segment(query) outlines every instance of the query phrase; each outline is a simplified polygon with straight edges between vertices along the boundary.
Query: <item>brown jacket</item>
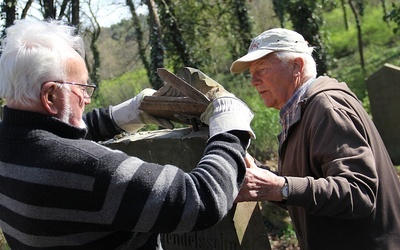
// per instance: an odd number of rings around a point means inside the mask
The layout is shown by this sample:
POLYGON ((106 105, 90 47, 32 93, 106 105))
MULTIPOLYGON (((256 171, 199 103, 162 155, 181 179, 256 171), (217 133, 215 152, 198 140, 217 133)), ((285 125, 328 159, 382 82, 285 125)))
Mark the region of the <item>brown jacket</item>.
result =
POLYGON ((290 194, 286 203, 302 249, 400 249, 400 183, 384 144, 372 121, 358 100, 345 83, 339 83, 334 79, 326 77, 319 77, 309 88, 301 105, 301 118, 290 130, 287 138, 280 147, 280 174, 288 177, 290 194))

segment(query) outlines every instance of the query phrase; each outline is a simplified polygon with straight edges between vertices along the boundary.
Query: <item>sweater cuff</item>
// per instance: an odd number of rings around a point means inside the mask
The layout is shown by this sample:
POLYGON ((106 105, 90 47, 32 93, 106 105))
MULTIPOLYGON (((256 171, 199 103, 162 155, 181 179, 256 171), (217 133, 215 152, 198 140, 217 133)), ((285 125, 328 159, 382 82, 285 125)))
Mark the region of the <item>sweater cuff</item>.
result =
POLYGON ((285 204, 289 206, 292 205, 296 206, 307 207, 309 203, 310 205, 311 203, 313 198, 312 191, 312 179, 314 178, 308 177, 294 177, 286 176, 288 182, 289 190, 289 195, 287 200, 285 204))

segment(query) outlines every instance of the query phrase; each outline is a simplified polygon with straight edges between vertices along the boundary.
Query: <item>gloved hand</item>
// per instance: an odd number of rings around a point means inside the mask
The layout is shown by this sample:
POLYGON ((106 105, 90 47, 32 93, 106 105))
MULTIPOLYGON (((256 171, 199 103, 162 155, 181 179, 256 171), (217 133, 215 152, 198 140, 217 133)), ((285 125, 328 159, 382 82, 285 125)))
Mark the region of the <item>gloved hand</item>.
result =
POLYGON ((210 100, 213 100, 217 98, 226 96, 235 97, 235 95, 229 92, 221 85, 214 87, 206 93, 206 96, 209 97, 210 100))
POLYGON ((137 131, 143 127, 148 124, 155 124, 162 127, 170 129, 174 128, 173 124, 169 120, 162 118, 156 117, 138 109, 144 97, 153 95, 157 91, 153 89, 146 88, 133 98, 126 101, 111 108, 111 115, 114 121, 119 127, 127 132, 131 132, 132 133, 137 131))
POLYGON ((215 135, 225 132, 233 130, 237 130, 248 131, 253 140, 256 136, 250 126, 250 124, 254 116, 253 113, 244 102, 237 98, 229 95, 224 96, 215 98, 209 105, 205 111, 201 115, 200 120, 205 124, 209 125, 210 138, 215 135))
POLYGON ((183 79, 202 93, 211 100, 215 99, 215 98, 227 95, 234 96, 233 94, 228 92, 223 86, 204 73, 198 69, 190 67, 183 67, 178 70, 176 75, 183 79))

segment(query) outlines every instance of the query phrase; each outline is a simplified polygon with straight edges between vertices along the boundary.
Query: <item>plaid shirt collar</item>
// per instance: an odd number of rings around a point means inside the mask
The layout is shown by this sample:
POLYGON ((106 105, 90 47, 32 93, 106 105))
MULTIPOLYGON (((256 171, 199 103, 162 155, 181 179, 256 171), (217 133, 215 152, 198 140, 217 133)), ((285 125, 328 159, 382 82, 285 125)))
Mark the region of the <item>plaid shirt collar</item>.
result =
POLYGON ((311 78, 301 86, 285 104, 281 110, 280 113, 280 123, 282 127, 282 130, 279 136, 279 141, 281 146, 286 139, 288 135, 289 130, 292 125, 298 122, 301 118, 301 110, 299 104, 301 101, 305 93, 311 85, 314 82, 315 78, 311 78))

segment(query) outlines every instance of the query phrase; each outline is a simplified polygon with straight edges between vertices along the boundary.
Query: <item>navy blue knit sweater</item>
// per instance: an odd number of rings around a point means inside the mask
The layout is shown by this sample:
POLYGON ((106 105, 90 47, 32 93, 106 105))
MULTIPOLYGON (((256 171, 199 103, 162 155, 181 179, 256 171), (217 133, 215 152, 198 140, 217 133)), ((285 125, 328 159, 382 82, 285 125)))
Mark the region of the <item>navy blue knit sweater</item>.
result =
MULTIPOLYGON (((214 225, 223 218, 231 207, 244 177, 245 167, 243 158, 249 137, 247 132, 239 132, 225 133, 214 137, 208 141, 204 156, 196 168, 187 174, 175 166, 148 163, 119 151, 102 146, 90 140, 83 139, 87 134, 85 130, 68 125, 53 117, 31 112, 16 110, 5 107, 3 120, 0 124, 0 226, 11 249, 159 249, 159 233, 186 232, 205 229, 214 225)), ((114 128, 106 110, 97 110, 86 116, 85 120, 89 125, 90 138, 101 139, 102 132, 110 136, 119 130, 114 128)))

